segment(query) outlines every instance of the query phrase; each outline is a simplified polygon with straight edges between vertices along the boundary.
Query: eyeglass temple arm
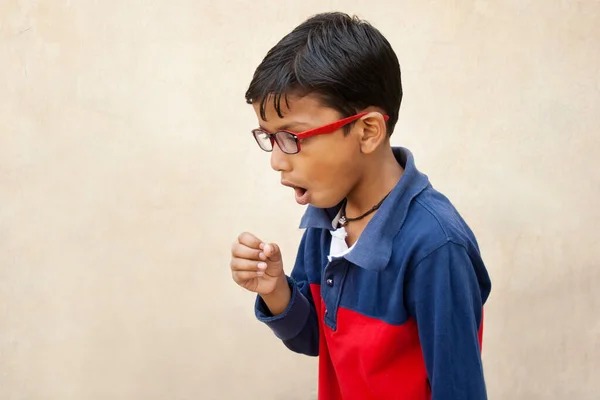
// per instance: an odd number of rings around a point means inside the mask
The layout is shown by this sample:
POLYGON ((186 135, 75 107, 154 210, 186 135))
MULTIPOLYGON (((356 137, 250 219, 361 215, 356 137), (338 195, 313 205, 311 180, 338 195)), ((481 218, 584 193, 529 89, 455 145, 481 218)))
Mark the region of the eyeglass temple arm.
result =
MULTIPOLYGON (((369 113, 365 112, 359 114, 342 119, 333 123, 297 134, 295 135, 300 139, 307 138, 313 136, 321 134, 335 131, 348 124, 354 121, 359 119, 369 113)), ((386 122, 389 118, 388 115, 384 115, 384 119, 386 122)))

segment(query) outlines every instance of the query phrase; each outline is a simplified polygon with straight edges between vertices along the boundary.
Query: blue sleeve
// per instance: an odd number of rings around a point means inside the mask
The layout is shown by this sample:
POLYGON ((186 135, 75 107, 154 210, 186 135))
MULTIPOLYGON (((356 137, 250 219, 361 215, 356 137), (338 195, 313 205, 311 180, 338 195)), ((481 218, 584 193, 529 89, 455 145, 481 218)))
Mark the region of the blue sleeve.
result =
POLYGON ((273 316, 261 297, 257 295, 255 306, 255 314, 258 320, 265 323, 284 344, 288 348, 295 352, 311 356, 319 356, 319 331, 317 314, 304 264, 304 250, 307 238, 306 230, 301 241, 295 265, 287 280, 291 290, 291 299, 289 304, 282 314, 273 316))
POLYGON ((477 271, 483 267, 479 260, 472 261, 464 247, 448 242, 431 253, 418 264, 407 278, 407 304, 411 315, 416 321, 433 400, 486 400, 487 396, 482 364, 479 331, 483 312, 482 291, 486 292, 488 282, 478 280, 478 276, 486 276, 485 270, 477 271))

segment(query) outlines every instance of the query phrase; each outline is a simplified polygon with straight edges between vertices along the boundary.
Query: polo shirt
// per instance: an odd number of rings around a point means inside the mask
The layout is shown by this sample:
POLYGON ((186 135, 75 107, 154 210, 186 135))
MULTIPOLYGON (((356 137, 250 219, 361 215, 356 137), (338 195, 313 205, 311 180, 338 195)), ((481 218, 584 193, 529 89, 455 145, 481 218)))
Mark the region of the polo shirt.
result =
POLYGON ((376 400, 398 399, 421 400, 487 400, 481 356, 483 325, 483 307, 491 291, 491 282, 473 232, 450 201, 433 187, 427 176, 417 169, 411 152, 407 148, 393 147, 393 154, 404 169, 404 174, 366 226, 358 240, 350 249, 338 248, 335 257, 332 251, 332 239, 341 204, 327 210, 308 206, 299 226, 304 230, 294 266, 287 279, 291 292, 291 302, 282 314, 273 317, 259 295, 255 304, 256 317, 267 325, 288 349, 298 353, 319 357, 318 391, 320 400, 376 400))

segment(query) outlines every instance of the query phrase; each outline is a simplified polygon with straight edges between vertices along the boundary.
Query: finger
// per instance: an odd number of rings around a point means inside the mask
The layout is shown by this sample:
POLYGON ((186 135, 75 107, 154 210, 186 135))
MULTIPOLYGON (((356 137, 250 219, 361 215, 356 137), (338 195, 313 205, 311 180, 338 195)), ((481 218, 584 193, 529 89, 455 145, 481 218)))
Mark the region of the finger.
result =
POLYGON ((265 272, 261 271, 236 271, 232 272, 232 277, 235 282, 239 283, 253 279, 255 279, 263 276, 265 272))
POLYGON ((247 232, 244 232, 238 236, 238 241, 239 243, 251 248, 255 249, 259 249, 262 242, 262 241, 252 234, 247 232))
POLYGON ((240 258, 233 258, 230 265, 233 271, 255 271, 260 270, 264 271, 267 267, 266 263, 261 261, 251 260, 240 258))
POLYGON ((264 246, 264 253, 268 260, 272 262, 277 262, 281 261, 281 254, 280 249, 278 245, 274 243, 269 243, 264 246))
POLYGON ((234 257, 255 260, 261 260, 260 255, 262 251, 258 249, 251 248, 238 242, 237 242, 232 245, 232 254, 234 257))

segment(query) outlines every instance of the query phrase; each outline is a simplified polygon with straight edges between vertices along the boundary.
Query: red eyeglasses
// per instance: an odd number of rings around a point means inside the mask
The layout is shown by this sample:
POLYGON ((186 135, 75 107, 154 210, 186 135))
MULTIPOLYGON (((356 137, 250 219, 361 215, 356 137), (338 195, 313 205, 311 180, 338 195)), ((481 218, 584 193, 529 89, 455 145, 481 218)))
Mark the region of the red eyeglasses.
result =
MULTIPOLYGON (((281 130, 274 133, 270 133, 262 129, 253 129, 252 133, 260 148, 267 152, 272 152, 274 143, 286 154, 297 154, 300 150, 300 140, 319 135, 333 133, 346 125, 359 119, 368 113, 364 112, 337 121, 329 124, 302 132, 296 133, 285 130, 281 130)), ((384 115, 385 122, 390 116, 384 115)))

